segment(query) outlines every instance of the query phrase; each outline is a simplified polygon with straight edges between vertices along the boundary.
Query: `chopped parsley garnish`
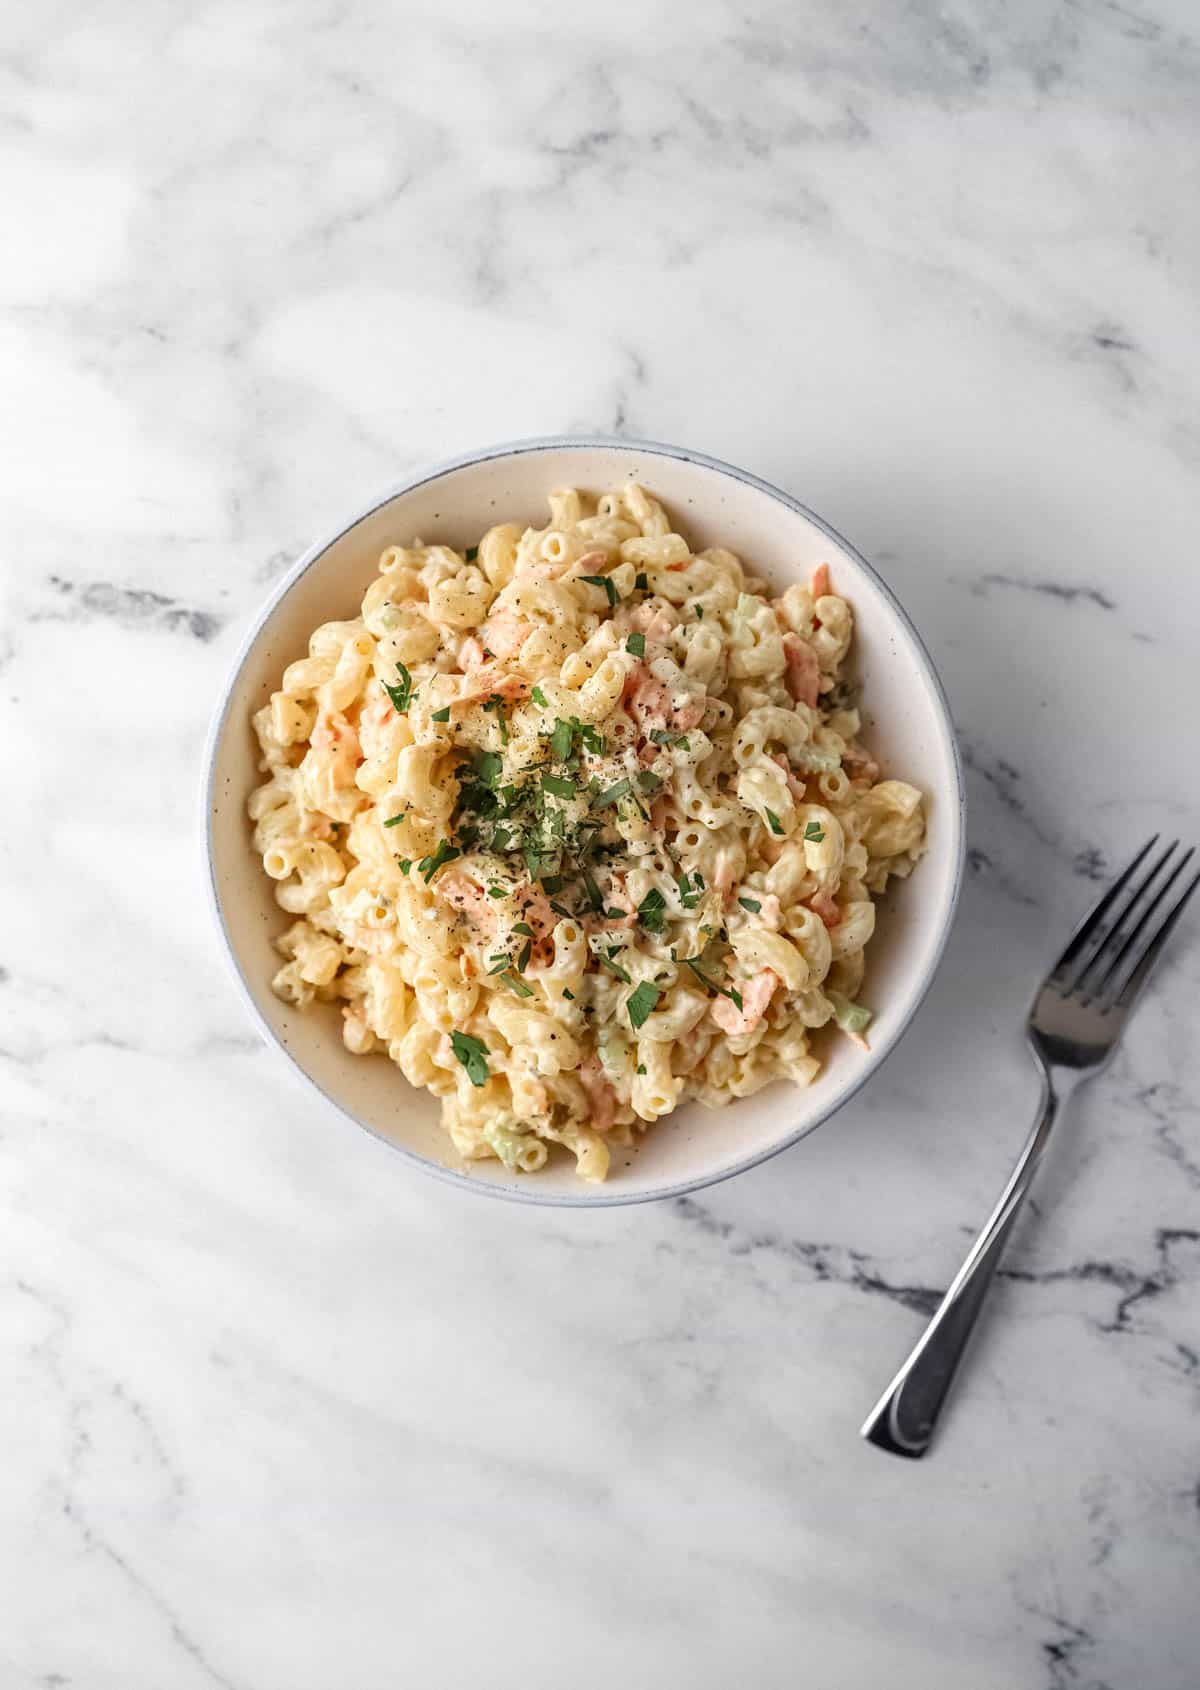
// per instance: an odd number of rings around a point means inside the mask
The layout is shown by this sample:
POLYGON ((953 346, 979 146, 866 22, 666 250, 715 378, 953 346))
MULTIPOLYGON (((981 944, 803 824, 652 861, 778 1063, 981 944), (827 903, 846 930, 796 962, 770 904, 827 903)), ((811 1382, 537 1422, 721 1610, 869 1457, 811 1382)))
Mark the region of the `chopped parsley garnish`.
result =
POLYGON ((783 836, 784 830, 779 818, 771 809, 765 807, 765 814, 772 833, 778 836, 783 836))
POLYGON ((650 771, 646 770, 638 773, 637 782, 642 791, 648 794, 656 792, 663 784, 661 777, 650 771))
POLYGON ((506 896, 506 891, 502 886, 496 885, 488 885, 487 892, 487 896, 498 899, 506 896))
POLYGON ((405 819, 407 812, 401 812, 383 821, 383 827, 390 828, 395 826, 405 819))
POLYGON ((596 959, 600 965, 624 983, 631 984, 631 977, 625 969, 614 960, 613 956, 597 953, 596 959))
POLYGON ((740 1012, 743 1008, 743 1001, 739 992, 734 988, 728 988, 719 983, 708 971, 703 953, 697 957, 681 959, 684 965, 709 989, 731 999, 740 1012))
POLYGON ((697 620, 703 620, 704 614, 703 607, 697 604, 695 608, 697 620))
POLYGON ((480 782, 489 789, 494 789, 503 768, 503 760, 500 753, 487 751, 476 751, 472 758, 472 768, 480 782))
POLYGON ((740 896, 737 901, 743 908, 752 913, 756 914, 761 912, 761 903, 754 899, 742 896, 740 896))
POLYGON ((569 988, 564 988, 562 992, 563 998, 571 1001, 575 1001, 575 997, 569 988))
POLYGON ((698 876, 693 881, 690 877, 685 873, 679 877, 678 885, 679 895, 684 909, 693 909, 699 901, 700 893, 699 889, 702 884, 698 876))
POLYGON ((562 889, 564 882, 562 877, 557 875, 551 875, 542 877, 542 884, 543 888, 547 894, 552 895, 557 893, 562 889))
POLYGON ((531 698, 534 703, 544 708, 548 707, 549 702, 543 691, 539 685, 534 685, 531 692, 531 698))
POLYGON ((465 560, 469 563, 474 562, 478 559, 479 546, 471 546, 466 549, 464 554, 465 560))
POLYGON ((474 818, 490 817, 498 810, 500 801, 496 795, 497 784, 502 772, 502 759, 499 753, 474 750, 469 762, 460 764, 458 770, 460 809, 474 818))
POLYGON ((402 874, 408 875, 412 866, 412 860, 405 858, 399 860, 399 869, 402 874))
POLYGON ((642 591, 649 591, 648 575, 644 572, 638 572, 635 578, 635 589, 642 591))
MULTIPOLYGON (((582 798, 586 802, 599 788, 599 780, 580 769, 582 748, 604 754, 607 741, 591 726, 573 718, 555 719, 553 729, 542 742, 544 751, 512 767, 501 752, 462 748, 456 754, 457 802, 449 835, 458 851, 519 855, 530 881, 545 880, 549 891, 562 891, 567 868, 578 874, 595 851, 607 849, 600 842, 606 823, 605 816, 585 813, 570 801, 582 798)), ((502 701, 494 694, 483 707, 496 708, 502 701)), ((576 910, 559 909, 564 918, 575 916, 576 910)), ((633 781, 628 777, 620 790, 629 792, 633 781)), ((597 892, 596 912, 603 910, 597 892)))
POLYGON ((532 944, 531 940, 527 939, 516 959, 516 966, 519 973, 524 973, 529 962, 531 955, 532 944))
POLYGON ((604 904, 597 883, 589 871, 585 870, 582 877, 586 899, 591 909, 599 915, 603 912, 604 904))
POLYGON ((676 732, 654 729, 649 734, 652 743, 661 746, 670 746, 681 740, 681 735, 676 732))
POLYGON ((615 607, 618 597, 615 584, 609 576, 593 575, 586 575, 579 578, 584 582, 602 588, 606 593, 610 607, 615 607))
POLYGON ((577 762, 578 741, 588 750, 602 756, 606 750, 606 742, 592 725, 580 722, 576 717, 566 719, 556 718, 554 727, 549 737, 552 754, 558 762, 570 762, 573 768, 577 762))
POLYGON ((434 722, 445 723, 449 721, 450 717, 450 708, 447 706, 439 710, 433 712, 431 718, 434 722))
POLYGON ((472 1085, 478 1088, 484 1086, 489 1078, 488 1048, 476 1037, 454 1030, 450 1034, 453 1053, 465 1070, 472 1085))
POLYGON ((512 930, 514 933, 518 933, 524 936, 533 937, 533 930, 526 922, 520 922, 513 925, 512 930))
POLYGON ((623 920, 628 914, 627 910, 613 906, 604 909, 604 914, 607 919, 616 920, 623 920))
POLYGON ((437 870, 446 863, 462 855, 461 850, 442 839, 438 844, 434 853, 422 859, 418 864, 418 871, 428 885, 437 870))
POLYGON ((502 709, 504 701, 499 695, 494 694, 481 705, 485 711, 496 711, 502 746, 509 743, 509 731, 507 722, 502 709))
MULTIPOLYGON (((661 995, 660 990, 648 981, 642 981, 628 998, 626 1005, 627 1013, 631 1026, 636 1030, 641 1027, 655 1008, 661 995)), ((639 1067, 639 1073, 645 1073, 644 1067, 639 1067)))
POLYGON ((646 893, 637 910, 638 919, 648 932, 660 934, 664 931, 665 912, 667 907, 666 901, 661 892, 653 888, 646 893))
POLYGON ((592 801, 595 808, 602 808, 609 804, 617 803, 621 798, 629 795, 632 789, 630 779, 626 777, 619 780, 609 787, 598 794, 592 801))
POLYGON ((638 632, 629 635, 626 640, 626 649, 633 655, 640 658, 645 656, 645 634, 638 632))
POLYGON ((811 821, 806 824, 803 840, 818 843, 825 841, 825 834, 818 822, 811 821))
POLYGON ((525 982, 517 976, 506 972, 500 976, 501 982, 518 997, 527 998, 534 996, 532 989, 525 982))
POLYGON ((637 1064, 636 1073, 640 1076, 646 1076, 647 1070, 643 1064, 637 1064))
POLYGON ((413 697, 413 686, 411 673, 402 662, 397 662, 395 666, 400 677, 399 683, 392 685, 383 681, 383 686, 395 710, 402 714, 406 712, 413 697))

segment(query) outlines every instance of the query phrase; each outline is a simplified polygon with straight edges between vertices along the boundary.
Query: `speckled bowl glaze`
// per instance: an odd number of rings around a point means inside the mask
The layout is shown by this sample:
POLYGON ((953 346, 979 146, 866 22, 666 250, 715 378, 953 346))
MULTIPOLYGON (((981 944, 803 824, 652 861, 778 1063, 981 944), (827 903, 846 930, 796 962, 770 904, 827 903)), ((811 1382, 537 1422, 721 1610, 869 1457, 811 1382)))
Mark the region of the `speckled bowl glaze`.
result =
POLYGON ((296 1075, 345 1118, 392 1145, 408 1164, 474 1192, 551 1205, 603 1206, 678 1196, 748 1169, 814 1131, 871 1078, 902 1035, 930 985, 947 941, 959 894, 964 846, 964 798, 960 762, 944 691, 917 631, 885 582, 846 542, 795 499, 739 469, 694 452, 655 443, 563 437, 490 447, 425 471, 390 490, 304 554, 263 607, 241 646, 215 717, 205 757, 204 822, 210 895, 224 949, 255 1024, 296 1075), (302 1012, 274 997, 269 982, 279 962, 270 941, 289 923, 251 846, 245 800, 259 779, 250 720, 320 622, 353 617, 385 545, 414 537, 464 548, 500 519, 544 524, 548 491, 567 484, 599 492, 634 479, 663 501, 694 548, 724 544, 780 590, 824 560, 855 611, 856 635, 851 667, 864 684, 864 737, 888 771, 920 786, 928 796, 929 851, 916 873, 882 900, 863 995, 876 1012, 869 1055, 829 1032, 815 1035, 823 1072, 807 1090, 779 1084, 715 1112, 691 1103, 649 1128, 636 1150, 615 1149, 609 1180, 599 1187, 580 1182, 565 1154, 537 1175, 514 1177, 497 1161, 462 1163, 440 1126, 438 1101, 411 1086, 385 1057, 357 1058, 344 1050, 337 1007, 320 1005, 302 1012))

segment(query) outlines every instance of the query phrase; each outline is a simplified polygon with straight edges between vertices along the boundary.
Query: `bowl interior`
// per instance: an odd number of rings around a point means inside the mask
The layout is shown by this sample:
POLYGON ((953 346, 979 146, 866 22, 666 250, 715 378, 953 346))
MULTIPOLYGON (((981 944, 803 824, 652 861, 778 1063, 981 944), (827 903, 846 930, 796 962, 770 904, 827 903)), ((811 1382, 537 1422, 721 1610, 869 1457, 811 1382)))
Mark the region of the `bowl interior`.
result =
POLYGON ((840 540, 783 495, 720 464, 657 446, 579 441, 534 443, 442 468, 394 494, 300 560, 264 612, 241 653, 212 737, 207 800, 211 882, 217 913, 234 966, 260 1027, 338 1110, 431 1167, 498 1194, 552 1202, 624 1202, 663 1196, 720 1179, 765 1157, 826 1118, 882 1060, 908 1021, 936 968, 956 902, 962 852, 962 794, 957 756, 942 693, 918 639, 879 578, 840 540), (310 632, 322 621, 353 617, 385 545, 414 538, 465 547, 497 520, 545 523, 547 491, 568 484, 599 492, 633 478, 661 499, 693 549, 721 543, 779 590, 828 561, 836 589, 852 600, 856 629, 852 669, 864 683, 864 738, 887 772, 922 787, 928 798, 929 853, 910 880, 895 886, 881 904, 868 959, 864 999, 876 1012, 869 1056, 829 1033, 815 1035, 823 1071, 808 1090, 779 1084, 716 1112, 692 1103, 651 1127, 636 1150, 615 1149, 608 1184, 597 1188, 580 1183, 566 1154, 533 1177, 514 1178, 497 1162, 463 1164, 439 1126, 437 1100, 412 1088, 386 1057, 352 1057, 342 1045, 336 1006, 297 1010, 275 998, 268 983, 279 962, 270 942, 291 920, 278 906, 252 847, 244 805, 259 776, 250 717, 276 687, 285 664, 305 653, 310 632))

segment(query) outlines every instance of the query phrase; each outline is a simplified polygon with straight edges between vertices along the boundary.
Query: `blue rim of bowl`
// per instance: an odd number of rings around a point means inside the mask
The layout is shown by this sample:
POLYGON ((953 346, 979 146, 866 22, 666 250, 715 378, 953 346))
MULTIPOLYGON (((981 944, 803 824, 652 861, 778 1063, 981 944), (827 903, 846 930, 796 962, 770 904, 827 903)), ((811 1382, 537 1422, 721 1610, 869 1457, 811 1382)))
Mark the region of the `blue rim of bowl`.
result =
POLYGON ((286 1061, 288 1068, 342 1117, 425 1174, 452 1186, 502 1200, 549 1208, 609 1208, 676 1199, 752 1170, 800 1142, 839 1112, 877 1073, 899 1044, 934 982, 950 936, 961 895, 966 846, 966 796, 961 753, 945 688, 923 638, 888 584, 854 546, 809 507, 766 480, 710 455, 660 442, 603 435, 528 438, 469 452, 441 462, 399 482, 304 552, 264 603, 240 643, 209 730, 204 753, 202 791, 207 899, 225 957, 245 1007, 268 1046, 286 1061), (230 711, 237 680, 254 644, 279 603, 316 560, 366 518, 395 499, 451 472, 494 460, 550 450, 599 449, 651 454, 702 466, 756 489, 805 519, 854 559, 880 590, 911 639, 938 702, 955 769, 957 833, 953 882, 930 963, 901 1021, 858 1078, 818 1116, 770 1146, 729 1167, 657 1190, 623 1194, 617 1185, 573 1193, 538 1191, 533 1176, 529 1188, 473 1178, 469 1172, 444 1167, 401 1145, 355 1115, 320 1086, 285 1045, 261 1013, 235 951, 223 915, 214 866, 213 828, 216 756, 230 711))

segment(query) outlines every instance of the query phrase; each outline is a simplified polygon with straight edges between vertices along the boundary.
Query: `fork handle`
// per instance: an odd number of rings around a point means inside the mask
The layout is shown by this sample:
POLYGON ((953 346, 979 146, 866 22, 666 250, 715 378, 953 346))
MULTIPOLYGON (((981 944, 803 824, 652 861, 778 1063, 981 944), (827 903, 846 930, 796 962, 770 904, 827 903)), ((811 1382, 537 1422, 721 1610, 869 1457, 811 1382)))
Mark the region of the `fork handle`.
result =
POLYGON ((864 1424, 861 1434, 875 1445, 897 1455, 919 1459, 930 1446, 939 1417, 983 1305, 996 1268, 1041 1160, 1060 1101, 1048 1075, 1044 1076, 1039 1114, 1001 1197, 922 1336, 864 1424))

